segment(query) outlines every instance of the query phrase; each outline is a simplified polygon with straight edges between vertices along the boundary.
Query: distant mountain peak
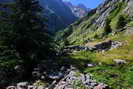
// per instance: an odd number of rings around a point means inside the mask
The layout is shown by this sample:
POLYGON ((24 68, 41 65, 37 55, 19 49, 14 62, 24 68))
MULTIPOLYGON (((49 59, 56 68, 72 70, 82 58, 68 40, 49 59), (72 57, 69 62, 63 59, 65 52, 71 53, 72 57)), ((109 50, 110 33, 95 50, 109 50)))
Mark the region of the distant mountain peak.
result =
POLYGON ((72 11, 75 16, 79 18, 83 17, 91 10, 85 6, 85 5, 81 3, 77 5, 73 5, 71 2, 65 1, 64 0, 65 5, 67 5, 72 11))
POLYGON ((87 9, 87 7, 83 4, 81 3, 77 5, 79 7, 85 9, 87 9))

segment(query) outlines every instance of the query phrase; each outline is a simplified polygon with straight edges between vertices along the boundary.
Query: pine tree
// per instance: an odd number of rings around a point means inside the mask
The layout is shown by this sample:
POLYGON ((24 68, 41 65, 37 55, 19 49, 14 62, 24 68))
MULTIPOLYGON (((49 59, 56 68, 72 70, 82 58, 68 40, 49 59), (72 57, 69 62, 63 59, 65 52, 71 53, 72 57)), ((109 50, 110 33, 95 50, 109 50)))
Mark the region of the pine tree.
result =
MULTIPOLYGON (((16 53, 14 55, 18 54, 17 55, 17 56, 20 61, 21 58, 22 63, 26 70, 25 71, 24 78, 27 79, 31 74, 32 68, 41 60, 47 59, 47 57, 52 56, 54 56, 53 48, 54 43, 52 43, 52 40, 50 36, 48 35, 47 30, 47 26, 44 21, 46 20, 42 17, 42 12, 41 14, 42 9, 39 4, 38 0, 16 0, 15 3, 11 8, 9 7, 11 11, 8 11, 8 13, 6 17, 7 21, 1 21, 4 22, 0 32, 1 33, 0 37, 3 45, 5 45, 12 50, 15 50, 16 53), (8 15, 9 14, 11 15, 8 15), (5 30, 2 30, 3 29, 5 30)), ((4 18, 3 16, 2 18, 4 18)))

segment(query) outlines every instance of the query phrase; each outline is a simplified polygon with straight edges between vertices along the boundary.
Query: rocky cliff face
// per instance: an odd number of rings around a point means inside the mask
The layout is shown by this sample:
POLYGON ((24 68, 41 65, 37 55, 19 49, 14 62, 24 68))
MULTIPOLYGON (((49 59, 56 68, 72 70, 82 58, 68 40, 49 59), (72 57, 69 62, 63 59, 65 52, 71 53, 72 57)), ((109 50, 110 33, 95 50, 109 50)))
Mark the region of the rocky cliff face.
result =
POLYGON ((133 1, 131 0, 130 0, 125 1, 129 3, 128 4, 125 10, 123 11, 126 13, 130 15, 131 16, 133 16, 133 1))
POLYGON ((116 26, 119 20, 120 20, 120 16, 122 15, 124 19, 128 19, 129 21, 129 18, 131 22, 132 18, 133 13, 132 15, 133 9, 132 11, 133 6, 132 5, 133 1, 131 0, 106 0, 96 8, 90 11, 87 16, 86 16, 73 24, 67 28, 61 33, 60 32, 61 36, 61 37, 65 37, 63 38, 67 40, 71 43, 69 44, 82 44, 90 39, 94 38, 96 37, 101 38, 105 32, 105 25, 107 25, 111 28, 112 32, 113 34, 113 32, 117 32, 119 29, 115 28, 118 26, 116 26), (109 22, 107 23, 107 20, 108 18, 109 22))
POLYGON ((96 14, 100 15, 96 17, 98 18, 95 19, 95 21, 97 25, 97 26, 101 26, 101 27, 105 25, 105 20, 113 10, 117 9, 117 8, 123 9, 123 12, 125 8, 124 7, 122 8, 122 6, 118 5, 118 4, 122 3, 120 4, 124 3, 127 4, 128 2, 128 6, 124 6, 130 9, 127 11, 130 13, 127 13, 131 15, 131 10, 132 12, 131 8, 131 4, 133 4, 130 2, 133 2, 132 0, 105 0, 105 2, 100 5, 96 8, 96 14))
POLYGON ((87 13, 91 10, 82 4, 74 5, 72 3, 68 2, 64 2, 66 6, 67 5, 69 7, 74 15, 79 18, 84 17, 86 14, 87 16, 87 13))

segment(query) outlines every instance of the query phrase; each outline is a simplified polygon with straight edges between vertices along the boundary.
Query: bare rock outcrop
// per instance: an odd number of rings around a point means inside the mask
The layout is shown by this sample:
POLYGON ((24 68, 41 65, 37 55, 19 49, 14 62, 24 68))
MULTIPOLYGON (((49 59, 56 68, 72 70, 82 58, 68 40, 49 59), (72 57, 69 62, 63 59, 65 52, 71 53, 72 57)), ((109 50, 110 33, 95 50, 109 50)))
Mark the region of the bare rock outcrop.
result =
POLYGON ((126 13, 130 16, 133 16, 133 0, 127 0, 125 1, 129 3, 128 4, 124 11, 126 13))
POLYGON ((55 87, 54 89, 80 89, 81 87, 82 86, 86 88, 87 89, 106 89, 108 86, 105 84, 97 82, 95 79, 94 80, 91 74, 86 74, 80 73, 77 71, 70 71, 68 75, 61 80, 55 87), (96 88, 99 86, 101 86, 101 88, 96 88))
POLYGON ((128 27, 126 32, 125 35, 133 35, 133 27, 128 27))

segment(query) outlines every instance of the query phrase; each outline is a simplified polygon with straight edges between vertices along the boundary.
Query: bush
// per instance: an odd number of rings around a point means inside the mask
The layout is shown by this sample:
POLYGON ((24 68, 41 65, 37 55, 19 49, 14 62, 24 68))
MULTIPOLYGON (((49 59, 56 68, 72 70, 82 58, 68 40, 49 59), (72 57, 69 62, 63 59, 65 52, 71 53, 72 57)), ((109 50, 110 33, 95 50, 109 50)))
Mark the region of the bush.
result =
POLYGON ((116 24, 116 29, 120 29, 126 26, 127 22, 126 16, 122 15, 121 14, 118 18, 117 25, 116 24))
POLYGON ((128 23, 127 26, 131 26, 132 28, 133 24, 133 21, 132 21, 128 23))
POLYGON ((110 27, 111 19, 107 18, 105 24, 104 31, 104 35, 107 35, 112 32, 111 25, 110 27))

